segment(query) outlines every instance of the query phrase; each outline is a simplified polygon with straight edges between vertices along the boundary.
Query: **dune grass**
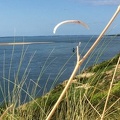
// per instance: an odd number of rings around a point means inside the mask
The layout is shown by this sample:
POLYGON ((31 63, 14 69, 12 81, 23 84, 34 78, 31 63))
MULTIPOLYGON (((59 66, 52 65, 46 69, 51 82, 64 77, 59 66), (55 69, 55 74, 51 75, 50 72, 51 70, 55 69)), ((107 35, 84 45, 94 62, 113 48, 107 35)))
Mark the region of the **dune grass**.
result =
MULTIPOLYGON (((57 109, 51 119, 52 120, 94 120, 98 119, 98 120, 102 118, 103 113, 104 110, 104 120, 115 119, 119 119, 120 105, 119 106, 120 98, 120 93, 119 95, 120 89, 120 83, 119 81, 120 79, 117 74, 118 74, 120 70, 119 66, 117 70, 118 71, 115 71, 116 63, 117 62, 120 55, 116 55, 113 59, 106 61, 94 66, 89 68, 85 70, 83 74, 88 73, 94 72, 94 75, 92 75, 88 77, 84 76, 84 77, 77 76, 75 77, 73 82, 70 86, 70 88, 66 93, 65 97, 62 100, 59 107, 57 109), (113 83, 111 89, 110 88, 110 84, 112 80, 113 74, 115 75, 115 72, 117 76, 114 76, 115 81, 113 83), (105 109, 105 112, 104 109, 108 94, 109 95, 109 99, 107 102, 107 105, 105 109), (96 68, 97 66, 98 70, 96 73, 94 70, 95 66, 96 68), (106 65, 107 66, 110 67, 111 65, 112 69, 107 69, 106 65), (109 90, 111 91, 110 94, 109 94, 109 90), (103 67, 101 69, 101 66, 105 66, 103 67)), ((34 119, 32 120, 40 119, 45 120, 48 114, 53 106, 56 102, 64 87, 65 87, 66 81, 58 85, 52 90, 43 96, 40 97, 30 102, 20 106, 16 109, 16 113, 15 115, 21 119, 25 120, 34 119)))
MULTIPOLYGON (((65 94, 65 97, 61 101, 59 106, 50 120, 82 120, 89 119, 93 120, 100 119, 115 119, 119 118, 119 107, 120 93, 119 95, 120 88, 119 75, 120 69, 119 65, 115 73, 117 75, 113 78, 116 79, 112 84, 112 88, 110 88, 110 84, 114 71, 116 65, 120 54, 111 59, 107 61, 103 61, 101 64, 96 64, 101 55, 101 50, 102 50, 102 54, 105 50, 107 43, 103 43, 106 44, 102 46, 104 49, 99 49, 97 57, 94 65, 86 69, 87 65, 95 53, 96 51, 93 52, 88 59, 85 65, 78 75, 74 77, 69 89, 65 94), (106 100, 108 93, 109 88, 110 89, 109 100, 106 100), (105 100, 106 101, 106 108, 105 105, 105 100)), ((30 71, 29 67, 36 54, 36 51, 30 54, 32 55, 27 62, 27 64, 21 77, 21 79, 18 79, 20 74, 23 63, 24 63, 26 54, 27 54, 28 48, 23 45, 21 52, 21 55, 19 60, 18 65, 17 71, 13 73, 11 72, 14 58, 15 46, 13 46, 11 53, 11 58, 10 58, 8 74, 6 77, 6 68, 5 64, 7 63, 6 55, 6 51, 4 51, 3 64, 3 81, 4 85, 0 84, 0 90, 3 97, 3 101, 0 105, 0 119, 7 120, 5 119, 12 120, 45 120, 56 102, 61 94, 66 85, 67 81, 62 82, 54 88, 54 86, 64 72, 64 68, 69 61, 76 53, 73 54, 66 62, 60 70, 53 83, 51 86, 50 92, 46 93, 47 86, 49 79, 49 75, 43 90, 43 96, 36 98, 38 92, 42 89, 39 83, 42 76, 46 71, 46 70, 54 61, 56 59, 50 60, 50 57, 53 51, 51 51, 40 71, 38 77, 36 81, 30 79, 29 83, 26 83, 27 78, 29 77, 30 71), (23 92, 25 94, 24 101, 21 100, 23 92), (10 78, 14 73, 14 80, 10 78), (11 91, 10 85, 14 86, 11 91), (5 90, 7 85, 7 91, 5 90), (32 89, 31 85, 32 83, 32 89)), ((77 56, 77 60, 79 60, 79 56, 77 56)))
MULTIPOLYGON (((120 77, 120 65, 116 63, 119 61, 120 53, 113 58, 109 60, 103 62, 99 64, 96 64, 86 69, 83 66, 83 69, 80 74, 74 77, 69 89, 68 90, 65 94, 65 96, 61 101, 59 106, 52 117, 51 120, 97 120, 103 119, 107 120, 112 119, 117 119, 119 120, 120 106, 119 104, 120 100, 120 81, 119 83, 120 77)), ((44 92, 46 91, 46 87, 49 80, 49 75, 44 89, 43 92, 43 96, 36 98, 37 93, 38 95, 37 86, 41 91, 41 86, 38 84, 43 74, 46 70, 51 64, 55 60, 53 59, 48 65, 49 58, 53 51, 51 51, 51 52, 44 64, 42 70, 41 70, 39 75, 37 81, 35 81, 31 80, 26 86, 26 81, 29 75, 30 71, 29 66, 31 63, 36 53, 37 52, 33 52, 33 53, 27 63, 28 63, 24 71, 20 81, 18 79, 19 74, 28 48, 23 46, 21 53, 20 60, 17 71, 14 74, 14 81, 11 80, 11 69, 13 62, 12 62, 14 54, 14 46, 12 52, 10 64, 9 72, 8 76, 5 76, 5 63, 6 61, 5 56, 5 52, 4 52, 3 73, 4 86, 0 85, 0 89, 4 99, 0 106, 0 119, 3 120, 7 120, 5 119, 12 120, 46 120, 47 116, 50 112, 63 90, 66 85, 67 81, 62 82, 53 89, 54 84, 55 84, 64 71, 64 67, 68 62, 70 60, 66 61, 66 62, 59 72, 56 78, 51 87, 51 89, 48 93, 44 92), (26 95, 23 102, 21 100, 23 91, 26 95), (12 83, 13 87, 12 91, 10 90, 10 86, 12 83), (34 84, 32 88, 30 88, 30 83, 34 84), (27 98, 29 98, 29 102, 25 103, 27 98), (6 90, 5 86, 7 86, 7 93, 6 93, 5 89, 6 90), (29 89, 33 89, 31 91, 30 93, 29 89)))
MULTIPOLYGON (((70 87, 70 88, 61 102, 52 119, 59 120, 63 119, 64 120, 72 119, 70 120, 94 119, 100 119, 103 111, 106 98, 108 94, 108 91, 112 76, 119 56, 119 54, 112 59, 111 60, 105 61, 100 64, 94 65, 83 71, 84 76, 80 75, 79 77, 79 75, 74 78, 73 82, 70 87), (88 76, 87 78, 87 73, 95 73, 88 76)), ((62 91, 65 86, 66 82, 60 84, 48 93, 41 97, 36 99, 29 92, 24 90, 21 86, 13 81, 13 85, 14 84, 16 88, 20 90, 25 92, 31 98, 32 102, 27 103, 23 105, 20 105, 20 102, 18 107, 15 107, 16 103, 20 100, 19 99, 15 99, 17 100, 9 103, 9 104, 5 103, 5 108, 0 109, 2 110, 1 115, 2 119, 5 115, 5 119, 20 119, 26 120, 33 119, 40 119, 45 120, 47 116, 47 115, 57 100, 62 91), (7 118, 6 118, 6 114, 7 114, 7 118)), ((105 119, 115 118, 119 116, 119 93, 120 89, 119 84, 120 86, 119 78, 119 74, 120 70, 119 69, 116 71, 116 75, 114 83, 111 91, 110 98, 109 102, 107 102, 108 106, 106 109, 105 115, 105 119)), ((14 96, 19 94, 19 92, 14 92, 14 96)), ((4 78, 6 80, 11 83, 12 81, 8 79, 4 78)))
MULTIPOLYGON (((44 63, 40 69, 39 74, 36 81, 35 81, 31 79, 30 78, 28 83, 27 80, 29 78, 29 74, 31 73, 30 63, 31 64, 35 56, 37 51, 33 52, 27 61, 26 61, 26 57, 29 46, 27 46, 23 45, 23 46, 21 49, 21 54, 18 62, 17 69, 16 71, 12 72, 14 62, 13 62, 15 58, 15 46, 13 46, 11 52, 11 56, 10 61, 8 61, 6 54, 7 54, 5 50, 4 52, 3 63, 3 73, 2 80, 0 84, 0 87, 1 97, 3 100, 0 104, 0 120, 3 119, 24 119, 24 114, 26 115, 25 119, 33 119, 34 113, 29 105, 27 105, 27 113, 25 109, 25 114, 22 110, 22 113, 21 110, 20 106, 25 103, 31 101, 35 104, 34 109, 34 111, 37 111, 37 109, 39 109, 38 112, 35 112, 38 114, 39 112, 43 114, 40 116, 38 115, 34 117, 34 118, 38 116, 42 119, 45 119, 46 115, 46 107, 48 104, 47 99, 46 97, 45 102, 43 98, 42 97, 42 101, 40 104, 37 100, 36 102, 36 95, 37 97, 42 90, 42 95, 45 95, 46 93, 47 86, 49 79, 50 76, 49 75, 47 79, 44 88, 39 85, 41 78, 46 71, 55 60, 57 58, 55 58, 51 60, 50 58, 54 50, 54 49, 52 50, 44 63), (25 65, 25 69, 22 69, 23 65, 24 65, 24 61, 28 63, 25 65), (9 68, 6 72, 6 63, 9 67, 9 68), (30 114, 27 115, 28 111, 30 114), (8 74, 6 74, 7 72, 8 70, 8 74), (21 73, 22 70, 22 75, 21 73), (31 86, 32 83, 32 88, 31 86), (23 96, 24 93, 24 98, 23 96), (14 79, 13 77, 14 75, 14 79), (11 87, 12 85, 12 89, 11 87)), ((74 53, 66 62, 62 67, 59 72, 55 79, 51 84, 51 88, 52 90, 56 83, 62 75, 64 73, 65 67, 69 61, 74 55, 74 53)), ((48 103, 51 104, 53 103, 48 103)))
MULTIPOLYGON (((113 58, 109 60, 103 62, 99 64, 96 64, 88 68, 81 71, 80 75, 75 76, 69 89, 66 93, 65 96, 60 103, 60 106, 56 109, 55 113, 52 117, 51 120, 85 120, 107 119, 119 119, 120 105, 119 107, 120 97, 120 81, 119 83, 120 77, 119 73, 120 71, 120 67, 117 63, 120 53, 113 58), (117 67, 115 71, 115 69, 116 65, 117 67)), ((54 60, 53 60, 47 64, 46 64, 49 60, 50 55, 48 57, 44 64, 42 69, 36 82, 31 80, 32 84, 34 84, 33 88, 31 88, 33 92, 29 92, 30 82, 27 86, 26 84, 26 80, 29 75, 30 71, 29 70, 29 66, 36 53, 37 52, 33 52, 33 53, 28 61, 28 63, 20 81, 19 82, 18 78, 22 64, 25 58, 26 53, 28 48, 24 48, 24 45, 21 54, 20 61, 18 66, 18 70, 14 74, 14 80, 13 82, 10 78, 11 72, 9 72, 9 76, 3 76, 4 84, 3 86, 0 86, 4 100, 1 104, 0 111, 0 119, 7 120, 5 119, 12 120, 45 120, 47 116, 56 102, 62 92, 62 91, 66 85, 67 81, 65 81, 56 86, 55 88, 50 90, 51 91, 47 93, 43 92, 43 96, 36 98, 37 92, 38 94, 37 87, 41 90, 41 86, 38 84, 42 75, 54 60), (21 98, 23 91, 26 95, 25 99, 29 98, 29 102, 25 103, 23 103, 27 100, 21 101, 21 98), (6 94, 5 90, 5 86, 9 87, 10 88, 11 83, 14 86, 12 90, 12 92, 9 88, 6 94), (23 86, 25 85, 26 87, 23 86)), ((64 66, 68 63, 69 59, 61 69, 52 86, 51 85, 51 89, 62 74, 64 70, 64 66)), ((12 62, 13 58, 11 58, 10 67, 9 71, 10 71, 13 63, 12 62)), ((5 51, 4 53, 4 57, 3 59, 5 60, 3 66, 4 66, 6 60, 5 57, 5 51)), ((14 48, 13 46, 12 56, 11 57, 15 56, 14 55, 14 48)), ((5 67, 3 67, 4 69, 3 71, 5 72, 5 67)), ((47 81, 46 83, 45 87, 47 86, 47 81)), ((45 90, 47 88, 44 88, 44 92, 45 90)), ((48 81, 49 79, 49 75, 48 77, 48 81)), ((52 53, 51 51, 50 56, 52 53)))

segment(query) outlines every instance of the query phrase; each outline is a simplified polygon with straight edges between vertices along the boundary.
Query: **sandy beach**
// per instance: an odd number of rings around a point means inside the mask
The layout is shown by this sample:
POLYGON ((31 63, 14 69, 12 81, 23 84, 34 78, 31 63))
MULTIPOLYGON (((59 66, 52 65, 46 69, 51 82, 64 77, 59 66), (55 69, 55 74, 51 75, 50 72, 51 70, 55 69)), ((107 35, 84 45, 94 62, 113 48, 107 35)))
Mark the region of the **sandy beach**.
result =
POLYGON ((13 45, 21 45, 34 44, 49 44, 54 42, 11 42, 9 43, 0 43, 0 46, 4 46, 13 45))

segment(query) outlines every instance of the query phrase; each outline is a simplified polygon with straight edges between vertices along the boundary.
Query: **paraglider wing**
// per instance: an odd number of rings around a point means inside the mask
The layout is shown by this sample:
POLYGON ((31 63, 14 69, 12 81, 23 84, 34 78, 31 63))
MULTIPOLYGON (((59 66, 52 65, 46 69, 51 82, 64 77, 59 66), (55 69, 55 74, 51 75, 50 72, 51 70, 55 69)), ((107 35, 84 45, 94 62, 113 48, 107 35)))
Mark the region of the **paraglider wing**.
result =
POLYGON ((79 24, 83 26, 88 29, 88 25, 83 22, 79 20, 65 20, 67 21, 63 21, 57 24, 54 28, 53 33, 55 34, 58 27, 62 25, 63 24, 70 23, 74 23, 79 24))

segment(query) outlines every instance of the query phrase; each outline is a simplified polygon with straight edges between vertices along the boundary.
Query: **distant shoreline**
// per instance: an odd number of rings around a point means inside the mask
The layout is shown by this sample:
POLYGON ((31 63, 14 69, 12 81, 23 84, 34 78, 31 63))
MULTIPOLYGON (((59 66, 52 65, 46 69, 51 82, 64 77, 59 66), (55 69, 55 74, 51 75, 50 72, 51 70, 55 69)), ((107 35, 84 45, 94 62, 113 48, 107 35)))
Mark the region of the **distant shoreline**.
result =
POLYGON ((0 46, 4 46, 13 45, 22 45, 35 44, 49 44, 54 42, 11 42, 9 43, 0 43, 0 46))
POLYGON ((120 34, 112 34, 110 35, 106 35, 109 36, 120 36, 120 34))

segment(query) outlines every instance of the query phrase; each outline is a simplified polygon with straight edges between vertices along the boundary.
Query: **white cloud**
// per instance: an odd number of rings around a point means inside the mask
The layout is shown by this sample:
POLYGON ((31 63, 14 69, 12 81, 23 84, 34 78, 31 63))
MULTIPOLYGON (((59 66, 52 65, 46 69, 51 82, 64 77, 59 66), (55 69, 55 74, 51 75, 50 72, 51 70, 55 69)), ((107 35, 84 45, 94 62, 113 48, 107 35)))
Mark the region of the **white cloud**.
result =
POLYGON ((119 5, 120 4, 120 0, 78 0, 83 3, 88 3, 96 5, 119 5))

